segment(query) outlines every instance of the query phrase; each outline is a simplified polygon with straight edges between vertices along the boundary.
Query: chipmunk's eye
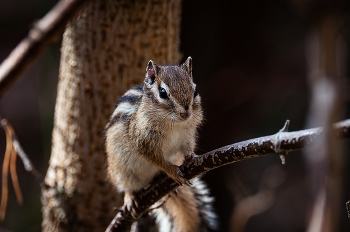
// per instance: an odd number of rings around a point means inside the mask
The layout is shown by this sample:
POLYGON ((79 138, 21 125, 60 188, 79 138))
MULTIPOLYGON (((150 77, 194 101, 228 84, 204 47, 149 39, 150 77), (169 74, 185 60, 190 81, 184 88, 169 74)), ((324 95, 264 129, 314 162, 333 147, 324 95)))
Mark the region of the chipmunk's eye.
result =
POLYGON ((195 89, 194 92, 194 96, 195 98, 198 94, 197 89, 195 89))
POLYGON ((168 96, 166 90, 164 88, 160 87, 159 93, 160 91, 160 97, 164 99, 168 99, 168 96))

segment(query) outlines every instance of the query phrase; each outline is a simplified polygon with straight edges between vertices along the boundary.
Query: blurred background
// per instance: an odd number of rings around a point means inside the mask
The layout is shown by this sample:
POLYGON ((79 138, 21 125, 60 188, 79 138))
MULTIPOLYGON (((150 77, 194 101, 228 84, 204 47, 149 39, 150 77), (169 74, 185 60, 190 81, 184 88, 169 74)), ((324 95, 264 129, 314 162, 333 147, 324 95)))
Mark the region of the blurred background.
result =
MULTIPOLYGON (((193 75, 202 99, 206 120, 201 129, 197 153, 200 154, 228 144, 275 133, 282 127, 286 119, 291 120, 290 130, 299 130, 305 128, 310 96, 307 78, 307 68, 305 54, 308 39, 313 30, 313 19, 323 8, 313 1, 314 8, 304 8, 305 1, 290 0, 216 1, 183 0, 183 7, 181 37, 181 49, 184 61, 188 55, 193 57, 193 75)), ((307 172, 301 151, 288 154, 283 167, 277 154, 240 162, 210 172, 205 176, 212 193, 215 197, 215 209, 219 215, 220 231, 231 231, 235 226, 235 212, 247 198, 261 191, 266 185, 274 187, 271 195, 263 195, 265 204, 260 213, 249 218, 244 231, 273 231, 298 232, 305 231, 310 210, 310 196, 306 177, 307 172), (272 185, 266 179, 273 181, 272 185)), ((0 101, 0 115, 11 122, 23 147, 39 171, 45 175, 50 153, 51 137, 60 52, 58 43, 49 48, 39 61, 30 70, 0 101)), ((0 5, 0 62, 4 59, 28 32, 31 24, 48 12, 56 2, 51 0, 1 0, 0 5)), ((24 194, 24 205, 18 206, 11 186, 7 212, 5 221, 0 223, 0 231, 40 231, 41 216, 40 187, 31 175, 25 172, 21 162, 17 161, 19 181, 24 194)), ((345 161, 343 207, 340 213, 340 231, 350 231, 350 221, 346 215, 345 202, 350 199, 350 187, 348 183, 350 174, 349 159, 345 161)), ((349 14, 342 12, 344 17, 341 33, 347 45, 343 48, 349 55, 350 33, 349 14)), ((0 131, 0 159, 2 160, 5 149, 5 135, 0 131)), ((349 90, 349 59, 346 59, 346 78, 345 86, 349 90)), ((349 105, 350 96, 347 92, 346 101, 346 118, 349 118, 349 105)))

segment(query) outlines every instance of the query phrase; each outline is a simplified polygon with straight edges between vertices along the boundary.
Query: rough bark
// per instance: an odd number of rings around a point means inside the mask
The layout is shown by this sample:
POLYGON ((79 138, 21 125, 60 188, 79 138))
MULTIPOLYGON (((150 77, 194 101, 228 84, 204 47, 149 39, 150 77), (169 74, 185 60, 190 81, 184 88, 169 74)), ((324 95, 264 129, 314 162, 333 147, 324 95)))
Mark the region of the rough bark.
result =
POLYGON ((103 130, 112 112, 117 98, 128 88, 132 85, 141 83, 144 77, 145 67, 149 59, 155 60, 159 63, 174 63, 179 62, 179 38, 180 2, 171 0, 165 1, 131 1, 95 0, 89 2, 81 11, 67 26, 63 38, 58 90, 55 112, 55 118, 52 141, 52 152, 45 181, 49 187, 43 190, 42 194, 43 212, 43 221, 42 226, 44 231, 104 231, 115 214, 113 208, 120 205, 120 200, 107 182, 105 168, 105 156, 103 130))

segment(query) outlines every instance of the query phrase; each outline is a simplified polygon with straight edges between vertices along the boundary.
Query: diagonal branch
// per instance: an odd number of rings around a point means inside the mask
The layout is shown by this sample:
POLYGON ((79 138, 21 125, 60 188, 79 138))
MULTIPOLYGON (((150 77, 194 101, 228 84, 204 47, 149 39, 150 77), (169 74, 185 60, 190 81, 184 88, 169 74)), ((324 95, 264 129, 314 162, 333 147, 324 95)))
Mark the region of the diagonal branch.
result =
MULTIPOLYGON (((191 179, 199 175, 222 166, 248 159, 273 154, 285 155, 292 151, 299 150, 308 146, 323 132, 323 128, 316 128, 287 133, 289 121, 287 121, 283 129, 273 135, 248 140, 223 147, 206 153, 200 156, 195 158, 190 162, 181 166, 186 178, 191 179)), ((155 178, 147 189, 143 189, 136 193, 135 201, 139 208, 135 209, 138 213, 139 217, 151 206, 165 195, 179 185, 165 174, 162 173, 155 178)), ((115 217, 109 226, 106 231, 130 231, 131 224, 136 220, 131 215, 129 211, 124 207, 115 217)), ((337 138, 350 138, 350 119, 334 124, 334 128, 337 138)))
POLYGON ((24 38, 3 62, 0 66, 0 97, 4 95, 7 91, 38 58, 45 51, 49 44, 55 40, 61 30, 86 1, 84 0, 61 0, 56 5, 56 6, 41 19, 34 26, 29 32, 26 38, 24 38))

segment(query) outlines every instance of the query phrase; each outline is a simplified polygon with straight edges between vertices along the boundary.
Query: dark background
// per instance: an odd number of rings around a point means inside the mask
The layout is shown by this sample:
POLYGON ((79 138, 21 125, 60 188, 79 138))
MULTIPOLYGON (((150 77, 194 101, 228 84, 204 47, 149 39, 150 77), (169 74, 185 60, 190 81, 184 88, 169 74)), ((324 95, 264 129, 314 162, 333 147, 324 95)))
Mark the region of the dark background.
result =
MULTIPOLYGON (((311 7, 307 11, 300 1, 284 0, 226 1, 194 1, 184 0, 183 7, 181 41, 181 50, 185 61, 187 56, 193 56, 193 75, 202 99, 206 121, 201 129, 197 153, 200 154, 231 143, 275 133, 282 127, 286 119, 291 119, 290 130, 299 130, 305 128, 310 93, 307 83, 307 73, 305 55, 307 40, 313 28, 314 16, 323 7, 311 7)), ((278 169, 277 174, 284 177, 284 181, 277 190, 273 205, 265 211, 250 218, 245 231, 277 231, 294 232, 305 231, 307 219, 310 212, 310 195, 308 191, 309 184, 305 178, 307 173, 303 157, 301 152, 293 152, 287 156, 287 164, 282 166, 278 155, 272 155, 245 161, 218 169, 208 173, 205 177, 216 199, 215 208, 219 216, 221 231, 229 231, 233 209, 241 199, 256 193, 261 185, 264 174, 273 167, 278 169)), ((0 114, 11 122, 24 148, 37 168, 44 174, 48 165, 59 62, 59 44, 54 44, 44 55, 4 97, 0 99, 0 114)), ((1 0, 0 5, 0 61, 2 61, 27 33, 32 23, 49 11, 56 1, 48 0, 1 0)), ((19 180, 24 194, 24 206, 17 205, 11 186, 6 219, 0 225, 0 231, 40 231, 41 216, 40 189, 38 184, 31 175, 24 171, 22 163, 18 161, 19 180)), ((346 216, 345 201, 350 199, 350 191, 345 179, 344 184, 344 203, 340 213, 341 231, 350 231, 350 221, 346 216)), ((346 23, 342 31, 346 41, 350 42, 348 14, 345 14, 346 23)), ((5 135, 0 131, 0 160, 5 150, 5 135)), ((344 177, 349 177, 349 168, 345 169, 344 177)), ((349 107, 349 93, 346 103, 349 107)))

